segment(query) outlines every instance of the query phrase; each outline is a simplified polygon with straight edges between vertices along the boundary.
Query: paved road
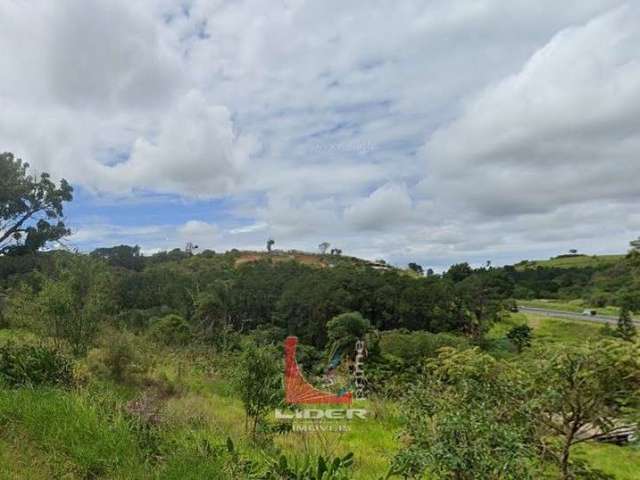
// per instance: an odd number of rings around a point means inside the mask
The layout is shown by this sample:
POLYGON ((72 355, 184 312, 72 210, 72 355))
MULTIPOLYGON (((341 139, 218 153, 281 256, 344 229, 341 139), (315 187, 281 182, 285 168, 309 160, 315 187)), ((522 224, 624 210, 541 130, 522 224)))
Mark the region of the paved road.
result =
MULTIPOLYGON (((600 323, 617 324, 618 317, 613 316, 598 315, 592 316, 582 315, 581 313, 553 310, 542 308, 532 307, 518 306, 519 310, 525 313, 534 313, 552 317, 586 321, 600 323)), ((635 324, 640 326, 640 321, 634 320, 635 324)))

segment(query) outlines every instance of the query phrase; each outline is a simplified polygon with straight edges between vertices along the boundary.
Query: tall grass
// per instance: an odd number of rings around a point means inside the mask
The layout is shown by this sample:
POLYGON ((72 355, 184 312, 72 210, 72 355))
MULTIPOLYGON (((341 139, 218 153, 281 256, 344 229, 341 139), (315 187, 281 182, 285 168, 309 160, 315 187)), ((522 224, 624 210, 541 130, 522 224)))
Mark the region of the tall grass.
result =
POLYGON ((113 412, 108 416, 94 407, 88 397, 52 389, 0 390, 0 427, 5 435, 21 433, 27 436, 45 455, 60 475, 69 474, 83 478, 93 478, 105 476, 112 478, 136 478, 141 476, 141 467, 144 463, 135 439, 127 423, 120 413, 113 412))

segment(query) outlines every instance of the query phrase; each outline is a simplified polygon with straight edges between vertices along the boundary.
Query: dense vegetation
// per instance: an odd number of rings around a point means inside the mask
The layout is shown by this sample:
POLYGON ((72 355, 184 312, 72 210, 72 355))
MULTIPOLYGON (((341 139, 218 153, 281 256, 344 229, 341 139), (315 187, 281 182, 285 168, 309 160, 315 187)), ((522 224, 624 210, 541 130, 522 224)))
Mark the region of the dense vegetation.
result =
POLYGON ((520 264, 513 267, 505 267, 504 271, 515 284, 514 296, 523 299, 534 299, 538 298, 568 300, 582 300, 585 305, 597 307, 626 305, 633 310, 640 310, 640 253, 634 250, 625 256, 593 257, 571 257, 579 259, 584 258, 589 260, 578 266, 574 262, 568 266, 560 266, 552 261, 548 263, 520 264), (604 257, 607 261, 597 261, 604 257))

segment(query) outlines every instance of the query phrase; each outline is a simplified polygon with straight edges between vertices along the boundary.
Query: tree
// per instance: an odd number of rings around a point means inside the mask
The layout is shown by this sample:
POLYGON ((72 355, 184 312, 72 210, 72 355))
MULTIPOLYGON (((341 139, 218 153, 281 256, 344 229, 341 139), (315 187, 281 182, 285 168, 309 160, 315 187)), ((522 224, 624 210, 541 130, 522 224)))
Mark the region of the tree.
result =
POLYGON ((637 333, 636 327, 633 321, 631 311, 626 304, 621 307, 616 330, 616 334, 621 338, 627 341, 633 341, 633 339, 637 333))
POLYGON ((69 259, 68 263, 60 266, 57 278, 46 279, 36 301, 41 319, 49 335, 57 339, 67 341, 75 354, 83 354, 95 338, 100 322, 107 313, 113 313, 114 305, 109 295, 113 288, 111 284, 111 277, 102 263, 86 256, 76 256, 69 259))
POLYGON ((445 278, 450 279, 452 282, 457 283, 463 280, 473 274, 473 270, 467 262, 456 264, 451 266, 445 274, 445 278))
POLYGON ((428 268, 426 272, 427 277, 430 277, 434 275, 435 273, 433 269, 432 268, 428 268))
POLYGON ((92 251, 90 255, 95 258, 99 258, 105 260, 109 265, 120 267, 131 270, 140 271, 144 268, 144 257, 141 255, 139 246, 120 245, 115 247, 105 248, 98 248, 92 251))
POLYGON ((569 252, 572 256, 573 255, 577 254, 578 250, 576 249, 570 249, 569 252))
POLYGON ((497 270, 480 270, 475 273, 456 283, 459 328, 466 334, 476 338, 481 337, 493 323, 497 321, 504 307, 505 300, 511 297, 513 292, 513 282, 504 272, 497 270))
POLYGON ((512 327, 506 336, 516 347, 519 353, 526 347, 529 347, 531 344, 531 340, 532 328, 525 324, 512 327))
POLYGON ((342 254, 342 250, 338 248, 333 248, 330 253, 332 254, 330 255, 335 255, 340 256, 342 254))
POLYGON ((276 241, 270 238, 269 238, 266 245, 267 247, 267 251, 270 252, 272 251, 272 248, 276 241))
POLYGON ((245 427, 249 430, 255 439, 257 431, 257 426, 264 418, 269 409, 278 406, 284 397, 282 386, 282 366, 274 349, 267 347, 259 347, 250 343, 243 353, 239 361, 236 377, 236 384, 240 398, 243 403, 246 415, 245 427))
POLYGON ((364 337, 371 327, 369 320, 365 319, 359 312, 351 312, 338 315, 332 318, 327 324, 327 334, 332 346, 333 351, 341 352, 346 351, 350 353, 352 352, 356 341, 364 337))
POLYGON ((430 478, 458 480, 493 479, 539 479, 539 465, 535 456, 533 428, 529 421, 531 404, 527 395, 528 389, 525 375, 475 348, 462 351, 444 347, 437 358, 428 361, 424 373, 410 392, 406 406, 403 410, 407 416, 405 436, 409 443, 394 459, 392 473, 407 477, 423 478, 426 469, 430 478))
POLYGON ((543 443, 545 438, 560 438, 559 447, 547 446, 543 449, 554 454, 558 462, 564 479, 573 478, 570 469, 570 450, 576 444, 613 434, 637 423, 640 404, 640 345, 612 340, 604 340, 597 343, 574 345, 549 346, 537 354, 535 362, 530 369, 533 373, 535 389, 532 393, 537 403, 537 422, 547 435, 542 435, 543 443))
POLYGON ((27 173, 29 165, 16 158, 10 153, 1 153, 0 158, 0 254, 21 254, 38 251, 48 242, 59 240, 70 233, 63 221, 63 202, 72 200, 72 186, 63 178, 58 186, 52 181, 48 173, 42 173, 38 179, 27 173))
POLYGON ((320 252, 322 255, 326 254, 327 249, 330 247, 330 243, 325 241, 321 243, 320 243, 318 247, 320 252))
POLYGON ((423 267, 416 263, 412 262, 408 264, 408 268, 416 273, 420 275, 423 275, 424 273, 423 267))

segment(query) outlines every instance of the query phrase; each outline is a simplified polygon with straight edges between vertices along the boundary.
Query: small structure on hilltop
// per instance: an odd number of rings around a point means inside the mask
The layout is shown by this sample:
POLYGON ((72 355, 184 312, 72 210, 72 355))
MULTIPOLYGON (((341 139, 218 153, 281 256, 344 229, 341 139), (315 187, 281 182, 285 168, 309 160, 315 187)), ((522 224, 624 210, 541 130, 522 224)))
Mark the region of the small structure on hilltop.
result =
POLYGON ((199 247, 191 242, 187 242, 185 248, 185 252, 190 255, 191 255, 195 252, 193 251, 199 248, 199 247))
POLYGON ((637 238, 639 239, 633 240, 629 243, 633 251, 635 251, 640 252, 640 237, 637 238))

